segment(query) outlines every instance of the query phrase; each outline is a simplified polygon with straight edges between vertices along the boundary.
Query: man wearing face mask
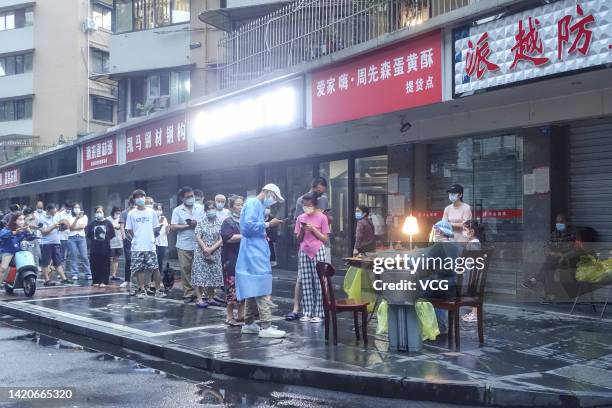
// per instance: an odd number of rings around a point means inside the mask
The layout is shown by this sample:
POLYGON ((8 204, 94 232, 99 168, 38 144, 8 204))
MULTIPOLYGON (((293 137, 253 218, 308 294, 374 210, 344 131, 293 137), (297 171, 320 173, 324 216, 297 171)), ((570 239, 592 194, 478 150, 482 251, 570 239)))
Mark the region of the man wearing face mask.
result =
POLYGON ((87 280, 92 280, 85 230, 88 224, 88 218, 83 212, 79 203, 74 203, 71 211, 71 215, 66 219, 70 225, 68 235, 68 240, 67 244, 69 249, 72 280, 79 280, 79 266, 87 280))
POLYGON ((185 303, 192 303, 196 298, 193 287, 191 283, 191 273, 193 264, 194 252, 196 247, 195 228, 197 225, 197 220, 203 217, 203 206, 196 203, 194 192, 192 188, 186 186, 179 190, 178 195, 182 204, 173 209, 169 230, 176 232, 177 238, 176 245, 179 263, 181 270, 181 280, 184 290, 184 294, 183 298, 185 303))
POLYGON ((264 338, 280 338, 285 337, 286 333, 271 326, 270 298, 272 291, 272 273, 269 248, 266 238, 265 229, 283 224, 283 221, 275 218, 268 222, 264 221, 265 208, 269 208, 275 204, 284 202, 279 187, 273 184, 267 184, 257 196, 248 199, 243 206, 240 219, 240 230, 242 238, 240 242, 240 248, 235 268, 236 282, 236 296, 238 301, 246 300, 245 324, 240 331, 244 334, 256 334, 264 338), (259 313, 261 327, 255 324, 255 315, 257 309, 259 313))
POLYGON ((203 191, 198 189, 194 189, 193 191, 195 199, 195 203, 202 206, 204 205, 204 195, 203 191))
POLYGON ((471 207, 467 204, 463 202, 463 194, 464 190, 462 185, 458 184, 455 184, 447 189, 448 197, 451 202, 452 203, 445 208, 442 219, 449 222, 453 229, 453 240, 456 242, 462 242, 466 239, 462 237, 463 224, 467 221, 472 219, 471 207))
POLYGON ((231 216, 231 212, 229 209, 225 208, 226 202, 226 198, 225 196, 221 194, 217 194, 215 197, 215 203, 217 215, 217 217, 220 221, 222 223, 227 217, 231 216))
POLYGON ((66 260, 70 258, 68 243, 68 239, 69 229, 71 222, 69 221, 71 214, 73 203, 70 201, 66 201, 60 210, 56 212, 54 217, 55 221, 58 225, 59 236, 60 240, 61 252, 61 258, 65 268, 66 266, 66 260))
POLYGON ((564 214, 557 214, 555 221, 555 227, 551 233, 550 239, 546 247, 547 255, 543 265, 536 275, 524 281, 521 285, 529 289, 533 289, 537 286, 538 282, 542 284, 544 289, 544 293, 541 304, 549 304, 555 301, 553 284, 555 271, 559 266, 563 258, 572 252, 575 247, 576 236, 572 229, 568 227, 567 219, 564 214))

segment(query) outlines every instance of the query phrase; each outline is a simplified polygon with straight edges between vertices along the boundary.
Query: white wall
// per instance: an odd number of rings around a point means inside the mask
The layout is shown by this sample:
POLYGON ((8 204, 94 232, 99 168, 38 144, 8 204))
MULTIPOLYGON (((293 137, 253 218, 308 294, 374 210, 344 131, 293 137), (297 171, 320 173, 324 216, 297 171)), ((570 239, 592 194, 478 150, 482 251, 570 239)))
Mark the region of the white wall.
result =
POLYGON ((0 77, 0 99, 33 94, 33 76, 31 72, 27 73, 0 77))
POLYGON ((190 38, 189 23, 149 30, 112 35, 110 41, 110 73, 118 73, 165 68, 187 65, 191 63, 189 46, 190 38))
POLYGON ((0 122, 0 136, 11 135, 25 135, 29 136, 32 135, 32 119, 27 120, 11 121, 4 122, 0 122))
POLYGON ((36 2, 36 0, 0 0, 0 9, 23 5, 28 5, 36 2))
POLYGON ((34 48, 33 33, 33 29, 32 25, 27 27, 19 28, 10 30, 0 31, 0 54, 33 49, 34 48))

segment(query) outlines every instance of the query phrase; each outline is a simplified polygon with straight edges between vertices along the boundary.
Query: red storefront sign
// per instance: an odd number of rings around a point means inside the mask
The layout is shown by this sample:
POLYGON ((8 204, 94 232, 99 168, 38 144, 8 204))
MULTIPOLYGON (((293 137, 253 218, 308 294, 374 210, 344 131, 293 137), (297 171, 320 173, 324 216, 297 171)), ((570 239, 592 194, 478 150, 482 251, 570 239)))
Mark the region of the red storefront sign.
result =
POLYGON ((125 140, 126 162, 132 161, 169 154, 188 151, 189 147, 187 137, 186 114, 181 114, 138 127, 127 131, 125 140))
POLYGON ((9 188, 17 186, 20 184, 20 170, 16 166, 12 168, 8 168, 0 170, 0 190, 9 188))
POLYGON ((441 33, 437 31, 426 36, 406 41, 312 74, 312 126, 317 127, 439 102, 442 98, 441 85, 441 33))
POLYGON ((111 166, 117 164, 117 147, 116 136, 113 135, 108 137, 83 144, 82 149, 82 166, 83 172, 111 166))

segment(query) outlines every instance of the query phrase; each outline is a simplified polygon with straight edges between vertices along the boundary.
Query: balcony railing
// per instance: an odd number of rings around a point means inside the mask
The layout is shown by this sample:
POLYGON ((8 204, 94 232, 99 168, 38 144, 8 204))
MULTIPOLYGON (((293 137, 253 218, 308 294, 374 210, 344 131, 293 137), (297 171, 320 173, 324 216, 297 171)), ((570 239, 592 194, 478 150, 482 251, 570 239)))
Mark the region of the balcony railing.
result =
POLYGON ((270 14, 255 20, 226 35, 218 44, 218 85, 220 89, 233 87, 243 82, 253 80, 269 73, 320 58, 398 30, 418 25, 424 21, 448 12, 484 0, 301 0, 293 2, 270 14))

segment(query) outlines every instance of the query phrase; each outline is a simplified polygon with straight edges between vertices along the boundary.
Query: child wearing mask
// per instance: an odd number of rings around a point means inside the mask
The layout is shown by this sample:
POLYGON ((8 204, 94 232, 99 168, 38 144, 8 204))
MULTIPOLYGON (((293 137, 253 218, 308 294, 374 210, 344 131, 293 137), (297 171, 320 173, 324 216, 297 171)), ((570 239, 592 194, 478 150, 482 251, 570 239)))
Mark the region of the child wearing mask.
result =
POLYGON ((90 256, 90 267, 92 274, 93 286, 98 287, 106 287, 109 281, 111 262, 111 247, 110 242, 115 236, 115 229, 111 221, 105 219, 103 206, 96 206, 94 210, 94 220, 86 227, 86 237, 91 241, 90 256))
POLYGON ((317 262, 327 262, 327 255, 324 243, 328 240, 329 226, 327 217, 321 212, 315 210, 316 204, 316 197, 311 193, 302 196, 303 213, 297 217, 294 231, 300 244, 298 255, 298 277, 302 291, 302 305, 303 315, 299 320, 303 322, 320 323, 324 314, 322 293, 316 269, 317 262))
POLYGON ((121 225, 120 221, 121 211, 118 207, 113 207, 111 211, 111 215, 107 219, 113 226, 114 231, 116 235, 110 240, 111 252, 111 275, 110 280, 115 281, 122 280, 116 276, 118 270, 119 260, 123 252, 123 236, 121 230, 121 225))

